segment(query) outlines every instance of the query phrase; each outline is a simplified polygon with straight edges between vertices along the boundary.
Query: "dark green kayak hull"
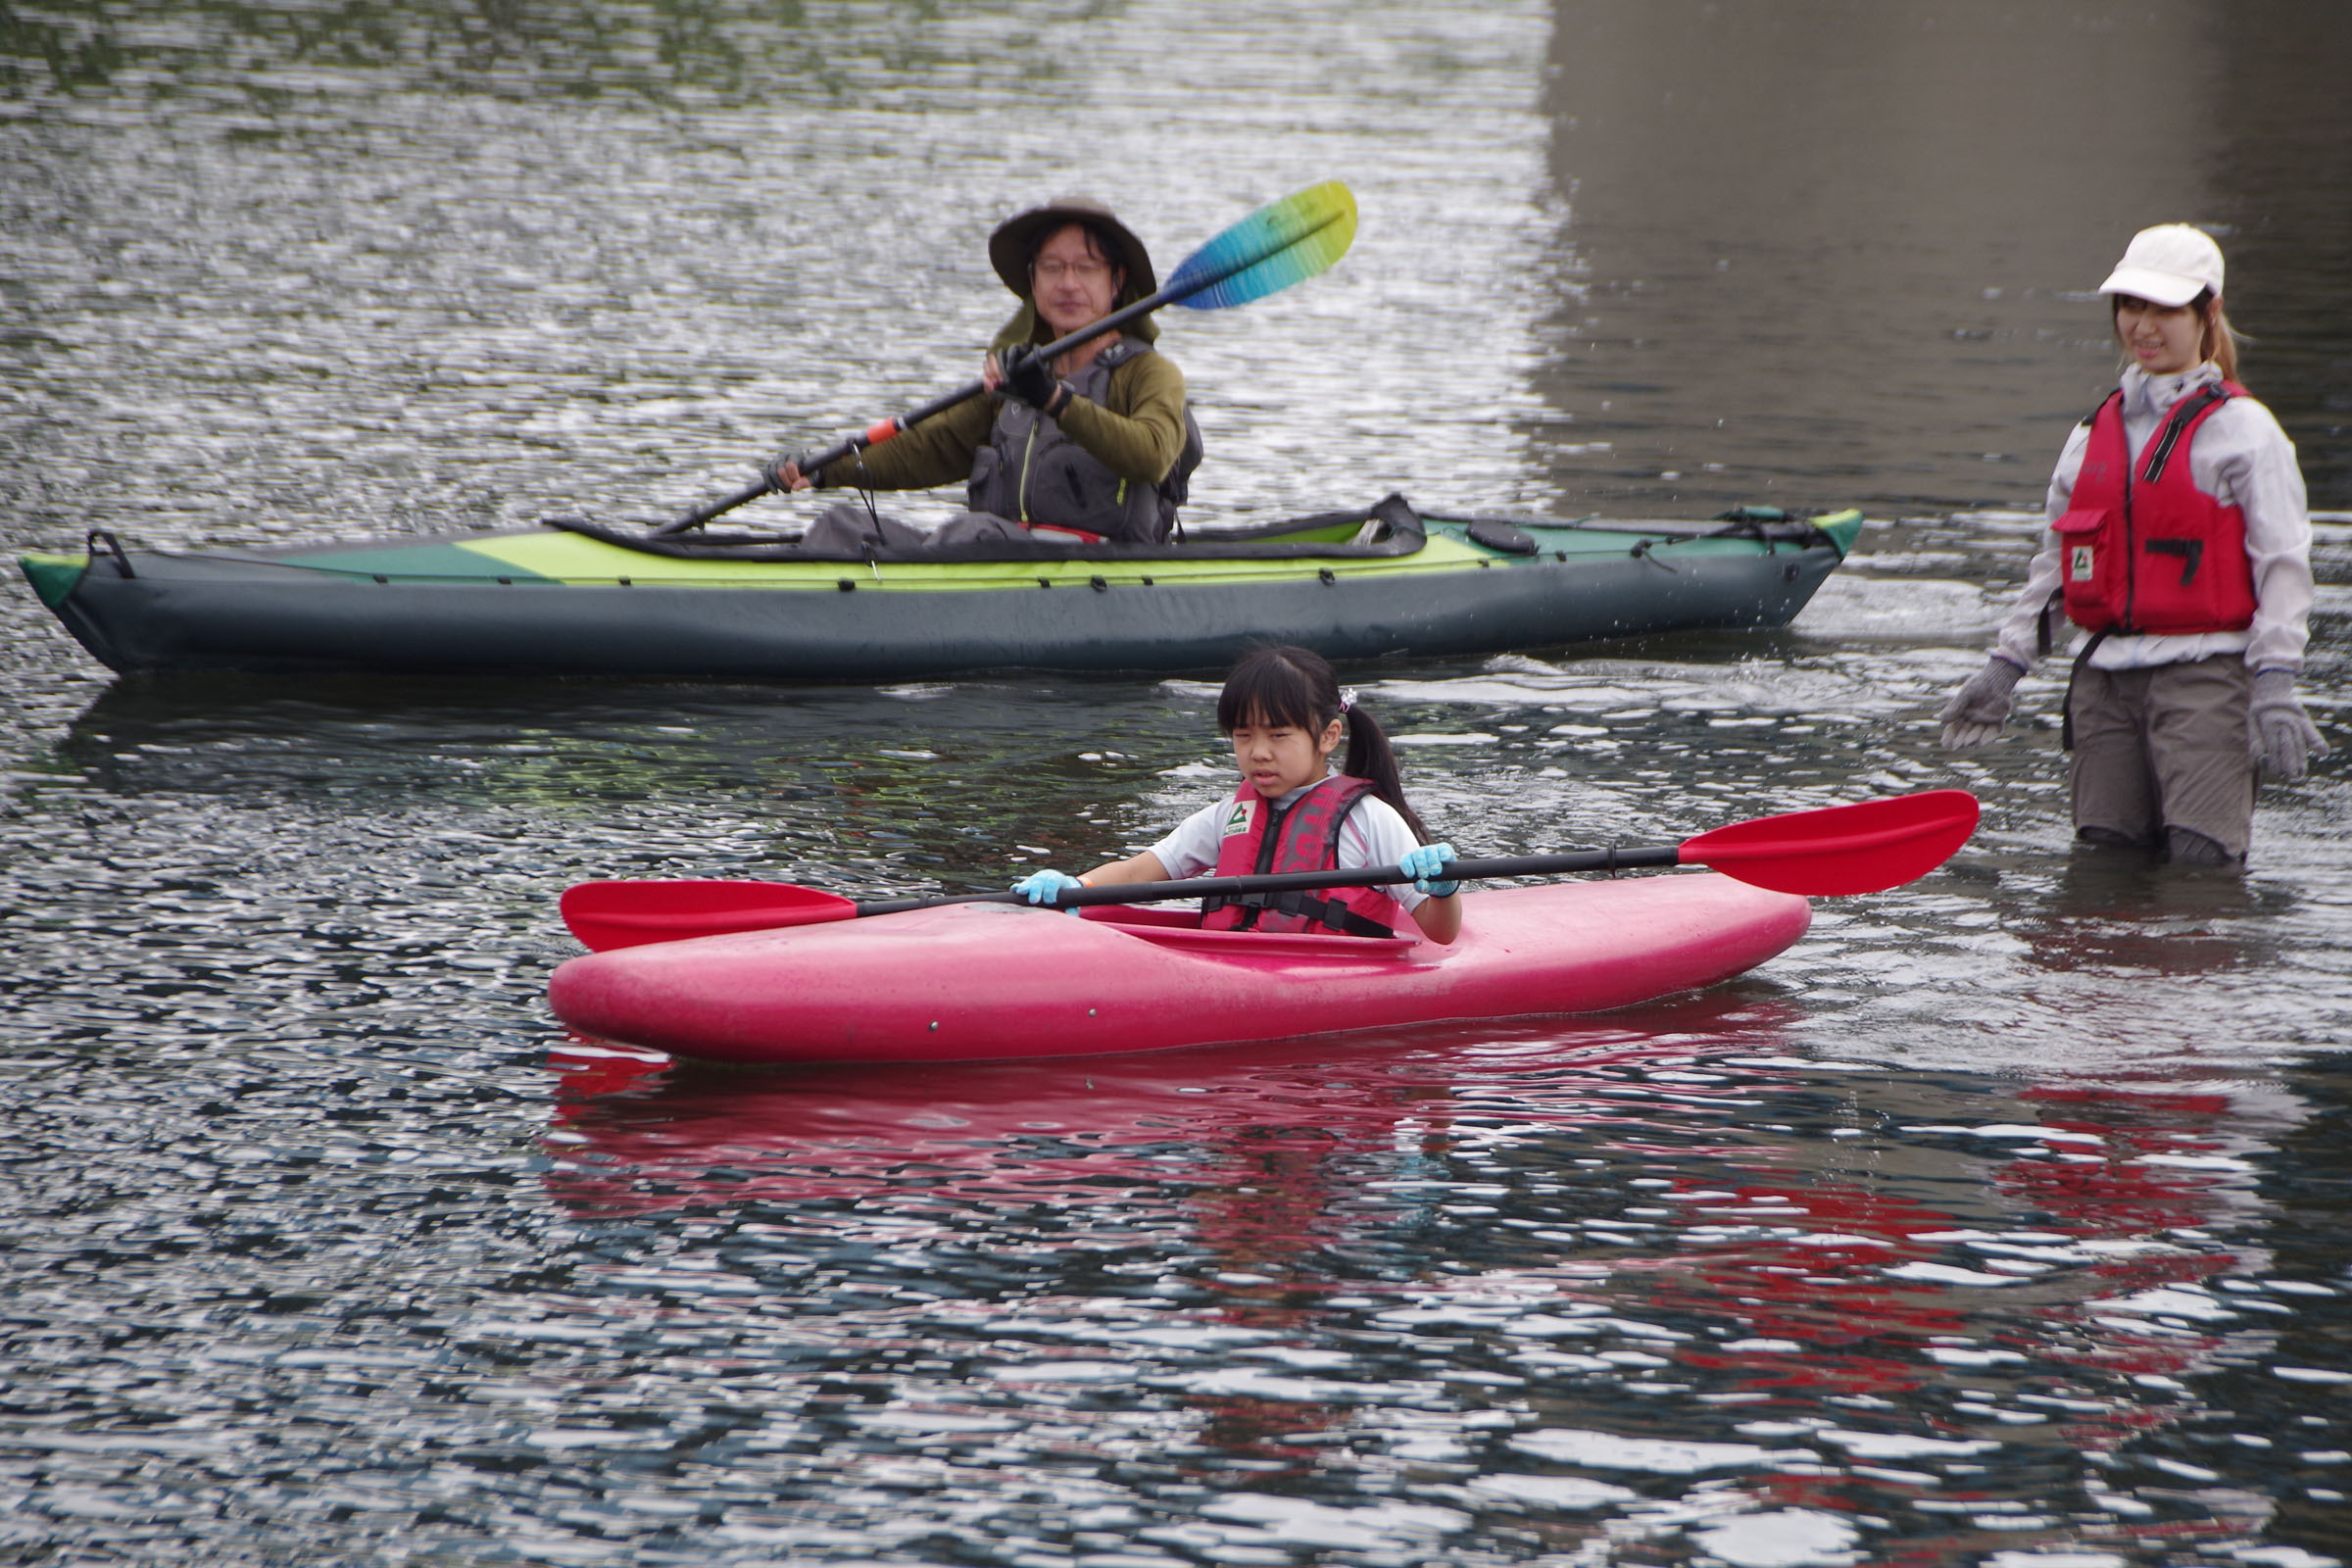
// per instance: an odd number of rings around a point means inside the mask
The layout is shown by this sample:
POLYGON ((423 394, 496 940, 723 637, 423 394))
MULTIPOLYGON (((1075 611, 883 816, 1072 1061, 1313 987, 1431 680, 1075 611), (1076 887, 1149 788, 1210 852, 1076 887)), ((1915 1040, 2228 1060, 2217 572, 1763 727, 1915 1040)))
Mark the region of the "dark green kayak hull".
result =
POLYGON ((1176 559, 925 563, 669 561, 553 529, 248 553, 157 553, 101 542, 91 555, 27 557, 24 566, 44 600, 90 653, 118 671, 368 672, 785 680, 898 680, 1000 669, 1170 672, 1225 667, 1247 645, 1272 638, 1307 645, 1336 660, 1493 653, 1676 631, 1786 625, 1837 564, 1861 524, 1857 514, 1819 518, 1807 539, 1695 536, 1706 524, 1521 525, 1516 549, 1493 550, 1442 515, 1427 518, 1427 543, 1408 555, 1221 559, 1209 545, 1176 559))

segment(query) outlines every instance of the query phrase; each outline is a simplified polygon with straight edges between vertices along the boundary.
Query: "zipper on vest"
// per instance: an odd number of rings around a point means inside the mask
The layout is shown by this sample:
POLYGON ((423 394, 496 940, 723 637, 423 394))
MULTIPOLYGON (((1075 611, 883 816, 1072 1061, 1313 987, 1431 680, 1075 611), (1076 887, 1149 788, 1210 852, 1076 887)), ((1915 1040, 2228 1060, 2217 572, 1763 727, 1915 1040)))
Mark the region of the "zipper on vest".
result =
POLYGON ((2133 616, 2136 595, 2136 541, 2132 503, 2135 475, 2128 457, 2122 487, 2122 504, 2124 530, 2125 596, 2122 615, 2116 629, 2128 635, 2136 634, 2133 616))
POLYGON ((1025 525, 1030 523, 1026 497, 1027 483, 1032 468, 1035 440, 1043 418, 1042 414, 1031 420, 1024 445, 1019 482, 1016 488, 1016 503, 1019 514, 1018 521, 1025 525))
POLYGON ((2200 395, 2180 405, 2151 440, 2139 466, 2127 463, 2123 487, 2126 556, 2126 594, 2123 619, 2116 629, 2130 636, 2138 634, 2133 612, 2136 601, 2136 538, 2132 497, 2137 482, 2153 484, 2159 480, 2173 451, 2194 416, 2228 394, 2209 387, 2200 395))
POLYGON ((2158 482, 2175 447, 2188 427, 2205 409, 2227 398, 2230 394, 2209 386, 2194 398, 2178 409, 2152 446, 2143 466, 2144 480, 2151 484, 2158 482))

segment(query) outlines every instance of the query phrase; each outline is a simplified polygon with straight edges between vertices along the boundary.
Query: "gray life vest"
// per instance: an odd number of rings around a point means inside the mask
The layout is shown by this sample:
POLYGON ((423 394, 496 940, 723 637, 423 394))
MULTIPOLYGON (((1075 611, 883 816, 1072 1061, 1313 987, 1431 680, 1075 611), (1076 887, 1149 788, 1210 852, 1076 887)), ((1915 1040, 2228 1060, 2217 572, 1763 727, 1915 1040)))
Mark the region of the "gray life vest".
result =
MULTIPOLYGON (((1124 479, 1066 436, 1056 421, 1016 398, 1004 397, 988 443, 977 450, 967 490, 969 509, 1022 522, 1079 529, 1124 543, 1158 543, 1167 538, 1203 451, 1200 435, 1189 408, 1184 413, 1185 445, 1166 477, 1154 485, 1124 479)), ((1105 405, 1111 370, 1152 347, 1141 338, 1124 335, 1069 380, 1074 395, 1105 405)))

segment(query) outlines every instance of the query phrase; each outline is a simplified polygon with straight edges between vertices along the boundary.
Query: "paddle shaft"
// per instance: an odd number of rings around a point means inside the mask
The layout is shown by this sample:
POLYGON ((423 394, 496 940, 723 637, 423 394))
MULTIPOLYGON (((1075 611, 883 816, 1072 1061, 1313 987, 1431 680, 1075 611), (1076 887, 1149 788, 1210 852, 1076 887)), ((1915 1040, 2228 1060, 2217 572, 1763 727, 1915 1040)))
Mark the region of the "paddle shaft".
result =
MULTIPOLYGON (((1100 318, 1037 350, 1037 357, 1050 361, 1079 345, 1120 329, 1162 307, 1188 299, 1268 261, 1267 255, 1246 255, 1223 266, 1174 283, 1100 318)), ((907 412, 879 421, 822 451, 802 454, 792 461, 802 473, 812 478, 824 468, 988 391, 984 381, 976 380, 907 412)), ((777 487, 764 474, 760 482, 653 530, 652 537, 671 536, 698 527, 726 512, 763 496, 777 487)), ((1324 225, 1287 240, 1280 250, 1296 246, 1324 225)))
MULTIPOLYGON (((1208 877, 1067 889, 1051 907, 1071 907, 1328 888, 1404 884, 1414 879, 1395 864, 1354 869, 1208 877)), ((1446 861, 1440 880, 1458 880, 1655 868, 1681 864, 1679 846, 1581 851, 1536 856, 1446 861)), ((854 906, 858 917, 966 903, 1027 904, 1026 896, 1010 892, 859 903, 854 906)))
MULTIPOLYGON (((1728 825, 1672 846, 1590 850, 1532 856, 1446 861, 1436 876, 1455 880, 1704 865, 1754 887, 1806 897, 1876 893, 1903 885, 1942 864, 1968 838, 1979 821, 1979 803, 1964 791, 1942 790, 1770 816, 1728 825)), ((966 903, 1028 904, 1018 891, 861 903, 793 884, 691 880, 584 883, 564 892, 564 921, 592 950, 810 924, 966 903)), ((1302 889, 1399 884, 1411 880, 1397 864, 1355 869, 1209 877, 1067 889, 1054 906, 1064 908, 1211 896, 1230 899, 1302 889)))

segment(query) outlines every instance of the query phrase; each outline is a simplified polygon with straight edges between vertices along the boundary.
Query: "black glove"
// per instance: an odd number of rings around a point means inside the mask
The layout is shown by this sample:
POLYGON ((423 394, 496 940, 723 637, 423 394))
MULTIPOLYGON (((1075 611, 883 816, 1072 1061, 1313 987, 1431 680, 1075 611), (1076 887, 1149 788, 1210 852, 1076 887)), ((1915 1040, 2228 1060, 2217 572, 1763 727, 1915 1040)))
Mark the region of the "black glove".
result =
POLYGON ((1004 390, 1029 405, 1049 415, 1056 413, 1066 402, 1070 390, 1054 375, 1050 362, 1039 357, 1031 345, 1015 345, 1004 350, 999 357, 1004 390))

